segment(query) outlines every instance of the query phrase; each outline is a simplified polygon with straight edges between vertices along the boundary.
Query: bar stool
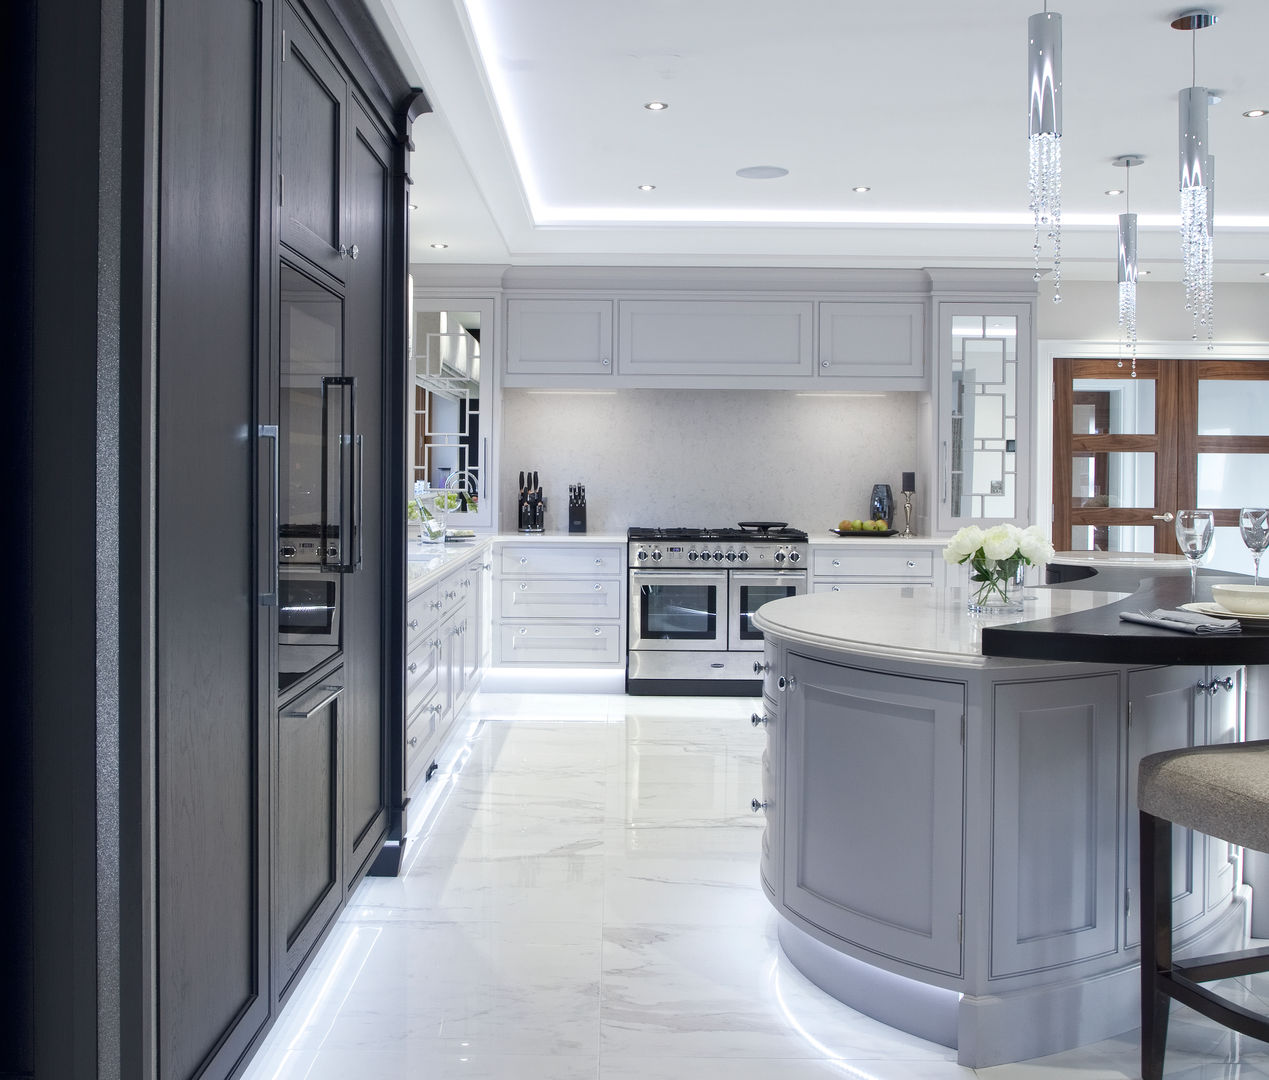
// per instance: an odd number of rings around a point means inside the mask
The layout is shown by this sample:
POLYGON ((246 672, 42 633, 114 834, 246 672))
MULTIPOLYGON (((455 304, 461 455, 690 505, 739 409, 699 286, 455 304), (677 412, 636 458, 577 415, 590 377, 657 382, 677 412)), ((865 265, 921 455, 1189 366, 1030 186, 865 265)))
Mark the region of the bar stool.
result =
POLYGON ((1186 827, 1256 851, 1269 852, 1269 740, 1155 753, 1142 759, 1139 766, 1138 801, 1140 827, 1141 1011, 1141 1071, 1143 1080, 1158 1080, 1162 1077, 1170 1002, 1176 1000, 1222 1025, 1256 1039, 1269 1041, 1269 1016, 1253 1012, 1198 984, 1269 970, 1269 947, 1173 961, 1172 951, 1171 902, 1172 869, 1171 826, 1186 827))

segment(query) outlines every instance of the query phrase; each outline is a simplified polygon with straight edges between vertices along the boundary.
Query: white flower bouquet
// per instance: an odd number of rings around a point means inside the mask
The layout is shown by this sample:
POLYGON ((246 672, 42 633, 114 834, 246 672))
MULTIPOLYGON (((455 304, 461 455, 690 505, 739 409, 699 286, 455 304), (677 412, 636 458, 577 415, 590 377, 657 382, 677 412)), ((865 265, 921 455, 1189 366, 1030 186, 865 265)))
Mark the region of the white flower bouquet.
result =
POLYGON ((1009 596, 1009 589, 1023 565, 1044 566, 1053 560, 1055 551, 1044 532, 1036 525, 1022 529, 1010 524, 1000 524, 985 530, 973 525, 962 528, 949 541, 944 551, 944 560, 953 565, 969 564, 970 582, 978 585, 970 606, 974 610, 1015 607, 1009 596))

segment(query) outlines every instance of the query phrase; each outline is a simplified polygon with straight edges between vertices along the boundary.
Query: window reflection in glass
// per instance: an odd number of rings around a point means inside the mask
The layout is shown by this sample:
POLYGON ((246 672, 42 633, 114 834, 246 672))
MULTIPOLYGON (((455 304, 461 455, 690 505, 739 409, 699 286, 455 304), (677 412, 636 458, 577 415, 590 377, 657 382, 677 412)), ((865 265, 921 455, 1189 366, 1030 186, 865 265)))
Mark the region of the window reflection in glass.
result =
POLYGON ((1072 383, 1073 397, 1072 433, 1076 435, 1155 434, 1155 383, 1153 379, 1121 380, 1077 379, 1072 383))
POLYGON ((413 320, 414 395, 411 482, 422 482, 430 488, 455 488, 460 492, 445 509, 447 513, 474 510, 482 484, 479 475, 484 463, 480 460, 482 411, 480 403, 481 345, 481 312, 473 310, 429 310, 416 304, 413 320))

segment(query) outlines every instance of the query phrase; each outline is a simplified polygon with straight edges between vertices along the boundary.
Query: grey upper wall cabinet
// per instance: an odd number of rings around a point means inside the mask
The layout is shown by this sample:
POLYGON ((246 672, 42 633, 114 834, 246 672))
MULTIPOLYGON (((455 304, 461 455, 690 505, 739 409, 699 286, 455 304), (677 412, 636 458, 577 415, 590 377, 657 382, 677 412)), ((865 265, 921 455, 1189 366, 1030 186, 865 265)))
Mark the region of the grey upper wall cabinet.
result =
POLYGON ((926 343, 925 304, 918 301, 892 301, 888 302, 823 302, 819 304, 819 337, 817 374, 821 377, 854 381, 878 379, 900 387, 899 379, 910 381, 912 389, 923 389, 927 369, 925 353, 926 343))
POLYGON ((523 300, 507 302, 507 335, 506 372, 513 385, 532 385, 542 376, 567 378, 607 376, 613 372, 613 302, 609 300, 523 300))

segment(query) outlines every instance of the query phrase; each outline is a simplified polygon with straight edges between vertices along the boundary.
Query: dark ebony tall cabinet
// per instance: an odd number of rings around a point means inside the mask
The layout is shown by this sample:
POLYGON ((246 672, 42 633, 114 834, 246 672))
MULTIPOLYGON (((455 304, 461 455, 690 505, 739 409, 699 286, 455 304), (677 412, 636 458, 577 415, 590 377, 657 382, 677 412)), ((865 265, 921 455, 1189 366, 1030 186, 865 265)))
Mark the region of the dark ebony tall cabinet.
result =
POLYGON ((383 525, 404 515, 405 148, 419 101, 357 0, 43 0, 14 23, 16 146, 24 287, 15 287, 13 414, 14 507, 19 618, 30 629, 4 777, 15 867, 3 912, 9 936, 0 983, 0 1075, 220 1080, 240 1073, 347 897, 385 843, 402 795, 393 776, 401 739, 403 568, 400 533, 383 525), (336 444, 350 495, 340 537, 342 640, 320 663, 282 680, 275 501, 282 415, 280 298, 283 265, 338 304, 339 387, 356 385, 357 425, 336 444), (311 75, 290 81, 291 45, 311 75))

